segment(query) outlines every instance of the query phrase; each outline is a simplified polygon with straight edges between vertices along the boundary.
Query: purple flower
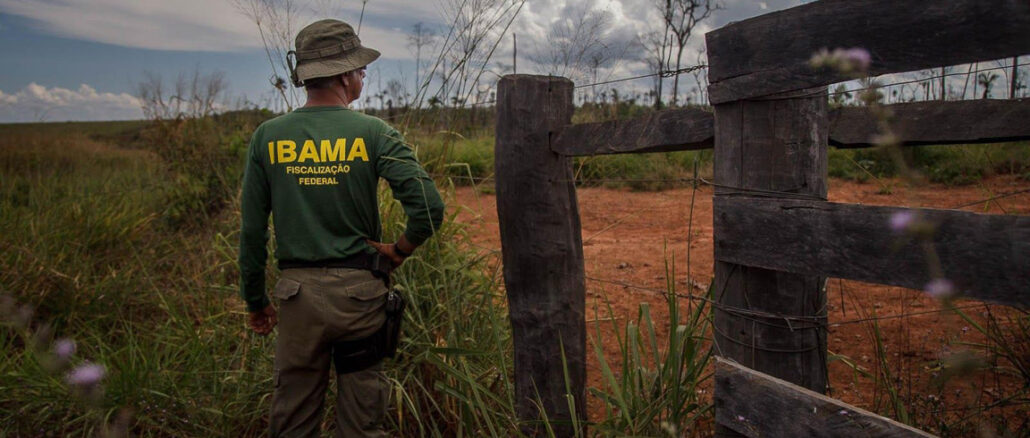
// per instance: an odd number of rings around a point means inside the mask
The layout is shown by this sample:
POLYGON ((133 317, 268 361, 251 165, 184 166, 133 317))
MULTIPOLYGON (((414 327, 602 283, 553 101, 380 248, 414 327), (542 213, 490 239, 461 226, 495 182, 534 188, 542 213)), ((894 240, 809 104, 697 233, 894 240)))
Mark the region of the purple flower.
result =
POLYGON ((78 366, 68 373, 66 380, 69 384, 79 386, 86 387, 93 386, 99 383, 105 375, 106 371, 103 366, 87 362, 78 366))
POLYGON ((954 286, 952 282, 944 278, 935 278, 928 283, 924 288, 925 292, 936 298, 941 299, 949 297, 954 294, 954 286))
POLYGON ((66 360, 70 358, 74 354, 76 350, 76 343, 72 340, 67 338, 63 338, 55 341, 53 348, 53 352, 59 359, 66 360))
POLYGON ((892 214, 890 220, 890 227, 892 231, 900 233, 909 230, 914 225, 916 217, 914 213, 910 210, 902 210, 892 214))
POLYGON ((845 416, 849 414, 847 410, 841 410, 837 413, 840 415, 845 416))
POLYGON ((868 69, 871 63, 871 55, 866 49, 860 48, 851 48, 845 50, 841 53, 841 57, 852 65, 854 69, 863 71, 868 69))

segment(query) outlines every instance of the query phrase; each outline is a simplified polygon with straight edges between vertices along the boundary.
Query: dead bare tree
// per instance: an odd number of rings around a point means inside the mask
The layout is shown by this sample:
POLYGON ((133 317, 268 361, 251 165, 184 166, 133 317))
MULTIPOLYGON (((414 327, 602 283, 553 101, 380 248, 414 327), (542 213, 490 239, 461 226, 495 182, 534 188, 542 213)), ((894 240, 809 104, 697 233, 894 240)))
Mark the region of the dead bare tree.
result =
POLYGON ((387 81, 387 83, 384 92, 388 98, 394 105, 402 107, 407 105, 405 96, 406 92, 404 85, 401 80, 393 78, 387 81))
POLYGON ((215 114, 218 109, 218 102, 229 86, 223 72, 215 72, 208 74, 202 74, 199 69, 193 72, 191 76, 180 74, 175 83, 173 93, 168 96, 161 75, 153 72, 144 72, 144 77, 137 85, 137 91, 144 117, 150 120, 166 120, 188 118, 200 118, 215 114))
MULTIPOLYGON (((675 70, 680 70, 683 52, 697 24, 710 17, 712 13, 721 7, 713 0, 656 0, 656 5, 661 13, 672 42, 676 43, 675 54, 675 70)), ((674 76, 672 104, 676 106, 678 99, 679 74, 674 76)), ((670 48, 670 56, 673 49, 670 48)))
POLYGON ((611 59, 612 53, 609 49, 609 44, 605 41, 613 18, 611 12, 606 10, 595 10, 585 3, 568 5, 551 25, 547 37, 547 47, 536 55, 530 57, 533 61, 547 69, 549 74, 568 77, 575 82, 583 82, 591 72, 591 63, 594 67, 594 72, 611 59))
MULTIPOLYGON (((704 105, 708 103, 708 98, 707 91, 709 83, 708 82, 708 72, 707 68, 700 68, 690 71, 697 85, 699 104, 704 105)), ((706 47, 702 47, 698 49, 695 61, 695 65, 707 65, 707 56, 706 47)))
POLYGON ((653 31, 638 36, 638 44, 643 47, 646 54, 645 60, 650 70, 654 75, 654 107, 659 110, 662 106, 663 84, 663 74, 666 70, 670 51, 669 40, 669 34, 667 29, 662 31, 653 31))
POLYGON ((151 120, 159 120, 168 118, 169 112, 167 101, 164 95, 164 88, 163 81, 160 75, 149 71, 145 71, 143 80, 137 84, 137 91, 138 97, 141 103, 141 109, 146 119, 151 120))
POLYGON ((428 87, 429 82, 428 77, 424 85, 421 81, 421 71, 424 67, 422 61, 422 54, 423 48, 429 48, 436 40, 436 34, 434 30, 426 25, 422 22, 418 22, 412 28, 412 33, 408 35, 408 45, 409 50, 413 50, 416 58, 415 73, 415 89, 420 90, 425 87, 428 87))
POLYGON ((525 1, 497 0, 443 0, 444 16, 448 18, 452 27, 446 36, 434 70, 445 60, 448 67, 441 70, 442 85, 437 94, 444 102, 451 101, 455 103, 468 101, 487 67, 498 45, 525 3, 525 1))

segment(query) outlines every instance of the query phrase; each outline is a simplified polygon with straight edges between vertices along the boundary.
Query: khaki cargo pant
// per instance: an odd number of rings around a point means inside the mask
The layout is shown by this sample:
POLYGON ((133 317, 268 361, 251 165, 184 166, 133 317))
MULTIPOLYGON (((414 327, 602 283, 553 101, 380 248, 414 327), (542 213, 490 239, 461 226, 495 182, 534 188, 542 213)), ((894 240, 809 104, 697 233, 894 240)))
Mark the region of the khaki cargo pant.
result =
MULTIPOLYGON (((280 300, 278 333, 275 357, 275 387, 272 403, 270 425, 272 437, 316 437, 320 435, 320 426, 332 359, 332 345, 335 341, 360 339, 372 335, 385 321, 385 302, 387 289, 382 280, 374 277, 369 271, 338 268, 284 269, 272 295, 280 300)), ((382 363, 365 370, 337 376, 336 425, 335 437, 386 437, 383 425, 389 388, 381 373, 382 363)))

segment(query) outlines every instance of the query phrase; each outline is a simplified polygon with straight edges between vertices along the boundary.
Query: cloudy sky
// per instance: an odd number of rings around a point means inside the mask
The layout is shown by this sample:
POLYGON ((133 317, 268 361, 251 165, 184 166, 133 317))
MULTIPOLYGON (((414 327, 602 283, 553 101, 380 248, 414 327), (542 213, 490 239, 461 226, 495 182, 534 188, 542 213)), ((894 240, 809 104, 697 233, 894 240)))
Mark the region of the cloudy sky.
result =
MULTIPOLYGON (((230 0, 0 0, 0 63, 5 67, 0 79, 0 122, 125 119, 142 118, 135 91, 145 72, 157 73, 170 83, 182 74, 222 72, 229 82, 229 94, 235 102, 244 99, 265 106, 275 101, 268 79, 272 72, 255 25, 234 8, 230 0)), ((572 11, 599 11, 609 17, 605 29, 606 43, 629 42, 644 33, 661 28, 651 0, 527 0, 511 29, 517 33, 519 73, 549 73, 537 62, 549 51, 548 34, 560 20, 568 20, 572 11)), ((365 45, 379 49, 384 56, 370 68, 365 88, 372 95, 392 78, 414 85, 414 56, 406 44, 413 25, 420 22, 438 29, 446 29, 446 0, 368 0, 362 22, 361 37, 365 45)), ((802 4, 803 0, 719 0, 723 7, 696 31, 689 54, 703 41, 701 34, 726 23, 802 4)), ((356 25, 362 0, 310 0, 301 11, 300 25, 327 14, 356 25)), ((599 74, 604 79, 648 72, 637 50, 623 50, 617 60, 599 74)), ((507 73, 513 55, 509 36, 497 48, 491 70, 498 74, 507 73)))

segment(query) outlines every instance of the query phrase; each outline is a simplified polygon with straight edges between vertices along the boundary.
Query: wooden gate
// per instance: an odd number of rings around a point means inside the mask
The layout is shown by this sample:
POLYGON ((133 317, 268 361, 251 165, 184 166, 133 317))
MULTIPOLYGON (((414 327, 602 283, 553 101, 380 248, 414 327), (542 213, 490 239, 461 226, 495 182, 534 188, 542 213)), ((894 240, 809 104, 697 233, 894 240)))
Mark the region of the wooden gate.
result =
MULTIPOLYGON (((583 249, 570 156, 714 148, 715 325, 717 433, 721 435, 772 436, 926 436, 922 432, 827 397, 825 277, 829 276, 920 289, 939 276, 915 240, 900 248, 889 226, 891 215, 907 209, 937 227, 931 238, 940 270, 967 298, 1024 307, 1030 304, 1030 217, 986 215, 958 211, 865 206, 827 202, 827 146, 870 147, 880 120, 862 106, 828 110, 826 85, 849 79, 838 72, 812 69, 808 60, 822 49, 861 47, 871 54, 870 74, 886 74, 1030 54, 1030 4, 1024 0, 824 0, 735 23, 707 34, 713 113, 689 109, 665 111, 625 121, 571 125, 573 84, 562 77, 506 75, 498 85, 495 169, 505 278, 515 345, 517 414, 526 421, 538 418, 542 407, 561 437, 576 432, 567 420, 584 417, 585 345, 583 249)), ((890 105, 893 131, 903 146, 958 143, 965 144, 1030 139, 1030 99, 999 101, 924 102, 890 105)))

